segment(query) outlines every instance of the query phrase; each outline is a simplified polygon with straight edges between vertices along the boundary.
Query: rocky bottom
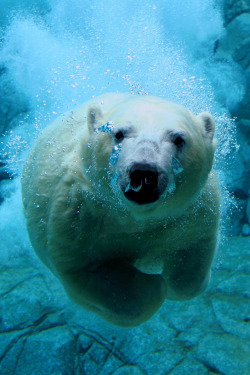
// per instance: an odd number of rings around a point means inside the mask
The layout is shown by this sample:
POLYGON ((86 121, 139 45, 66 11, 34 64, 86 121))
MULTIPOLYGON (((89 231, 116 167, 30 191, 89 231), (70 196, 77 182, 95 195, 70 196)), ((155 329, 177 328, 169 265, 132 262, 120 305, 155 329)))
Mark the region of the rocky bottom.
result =
POLYGON ((208 289, 202 296, 187 302, 174 302, 166 301, 158 312, 147 322, 136 328, 124 329, 111 326, 92 313, 86 311, 69 301, 59 283, 36 258, 17 259, 12 267, 0 267, 0 375, 46 375, 68 375, 73 374, 94 375, 151 375, 214 374, 233 375, 237 374, 248 375, 250 366, 249 292, 250 254, 250 237, 235 237, 222 242, 214 265, 211 282, 208 289))

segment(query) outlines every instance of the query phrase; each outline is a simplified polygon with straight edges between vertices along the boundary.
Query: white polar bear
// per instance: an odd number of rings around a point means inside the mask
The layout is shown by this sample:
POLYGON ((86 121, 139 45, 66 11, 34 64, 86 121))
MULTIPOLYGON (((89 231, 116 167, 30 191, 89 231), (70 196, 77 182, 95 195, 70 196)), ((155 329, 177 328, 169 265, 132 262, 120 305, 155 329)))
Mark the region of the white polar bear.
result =
POLYGON ((190 299, 202 292, 209 282, 211 265, 216 249, 220 200, 218 183, 212 168, 215 148, 214 133, 214 122, 211 115, 205 112, 197 116, 181 106, 158 97, 110 93, 93 99, 75 110, 60 117, 40 135, 29 155, 23 171, 22 186, 24 208, 31 242, 39 257, 61 281, 68 295, 79 304, 96 312, 109 321, 120 326, 136 326, 151 317, 158 309, 166 298, 180 300, 190 299))

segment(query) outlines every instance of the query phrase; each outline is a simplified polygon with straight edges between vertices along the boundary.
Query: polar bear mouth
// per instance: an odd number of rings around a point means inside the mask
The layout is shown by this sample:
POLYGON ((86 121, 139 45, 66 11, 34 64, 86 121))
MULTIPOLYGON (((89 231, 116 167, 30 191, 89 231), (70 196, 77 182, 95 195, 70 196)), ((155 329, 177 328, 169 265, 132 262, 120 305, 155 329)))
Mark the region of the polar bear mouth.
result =
POLYGON ((159 184, 159 172, 155 167, 151 167, 143 165, 137 165, 130 169, 129 176, 129 182, 125 188, 124 193, 125 197, 129 200, 140 205, 150 204, 155 202, 159 199, 160 195, 159 184))

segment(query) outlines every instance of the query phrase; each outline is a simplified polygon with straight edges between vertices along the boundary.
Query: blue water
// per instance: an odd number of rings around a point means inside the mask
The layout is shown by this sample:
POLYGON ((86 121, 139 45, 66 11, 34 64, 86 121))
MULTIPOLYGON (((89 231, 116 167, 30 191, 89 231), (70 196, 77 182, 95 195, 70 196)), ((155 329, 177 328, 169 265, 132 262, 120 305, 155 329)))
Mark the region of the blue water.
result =
MULTIPOLYGON (((235 139, 234 123, 230 119, 229 111, 235 107, 244 94, 244 79, 234 65, 216 61, 212 55, 216 42, 224 33, 222 16, 219 4, 210 0, 201 1, 197 0, 183 2, 179 0, 172 2, 143 0, 119 2, 112 0, 102 2, 95 0, 90 4, 79 0, 65 0, 29 1, 4 1, 0 16, 2 40, 1 44, 0 65, 6 68, 6 80, 10 86, 10 91, 15 93, 12 102, 3 92, 6 108, 14 112, 10 131, 5 131, 2 146, 2 155, 5 163, 7 158, 9 170, 19 176, 27 151, 42 129, 57 116, 96 95, 109 91, 118 91, 162 96, 182 104, 197 114, 203 110, 209 110, 215 117, 217 126, 216 133, 218 144, 216 159, 216 166, 220 171, 221 179, 225 179, 230 157, 237 147, 235 139), (227 85, 230 77, 231 84, 227 85)), ((3 198, 11 198, 1 207, 0 214, 5 219, 0 222, 4 230, 13 226, 13 232, 18 239, 17 252, 27 248, 27 244, 20 202, 20 193, 19 180, 15 179, 12 183, 6 182, 0 187, 3 198), (11 215, 15 208, 15 221, 11 215)), ((13 247, 9 255, 9 239, 1 256, 6 259, 13 254, 13 247)))
MULTIPOLYGON (((1 0, 0 18, 1 26, 1 38, 0 67, 5 67, 5 79, 15 96, 11 99, 11 93, 6 105, 13 113, 12 122, 1 137, 1 158, 15 178, 1 183, 1 194, 4 200, 0 207, 1 250, 0 261, 4 264, 8 265, 18 262, 19 257, 32 253, 25 226, 22 210, 20 188, 20 177, 22 166, 28 151, 41 130, 60 114, 95 96, 111 91, 129 92, 141 95, 148 94, 162 96, 182 104, 197 114, 204 110, 210 111, 215 117, 217 128, 218 149, 216 156, 216 166, 222 182, 223 198, 223 207, 229 207, 233 205, 224 187, 230 163, 229 160, 237 147, 234 122, 230 117, 230 111, 235 108, 244 95, 244 78, 238 68, 232 63, 217 61, 214 57, 216 42, 224 33, 221 1, 203 0, 177 0, 173 1, 155 0, 128 0, 124 1, 110 0, 102 1, 94 0, 90 2, 78 0, 33 0, 15 1, 1 0)), ((229 214, 226 208, 224 218, 229 214)))

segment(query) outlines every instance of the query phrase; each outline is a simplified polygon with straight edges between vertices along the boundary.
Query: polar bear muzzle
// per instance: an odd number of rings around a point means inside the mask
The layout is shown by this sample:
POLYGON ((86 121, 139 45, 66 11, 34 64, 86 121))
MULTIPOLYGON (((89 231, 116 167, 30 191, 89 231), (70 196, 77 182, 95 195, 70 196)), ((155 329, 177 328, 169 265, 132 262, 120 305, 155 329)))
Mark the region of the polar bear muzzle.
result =
POLYGON ((157 168, 157 166, 148 164, 141 164, 135 163, 130 169, 128 173, 128 182, 124 190, 124 194, 127 199, 140 205, 152 203, 157 201, 162 193, 165 191, 167 184, 167 177, 165 173, 157 168))

